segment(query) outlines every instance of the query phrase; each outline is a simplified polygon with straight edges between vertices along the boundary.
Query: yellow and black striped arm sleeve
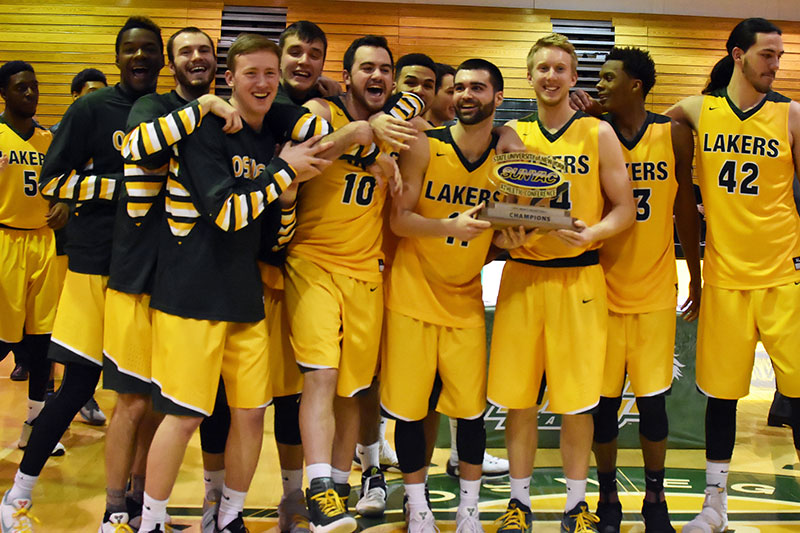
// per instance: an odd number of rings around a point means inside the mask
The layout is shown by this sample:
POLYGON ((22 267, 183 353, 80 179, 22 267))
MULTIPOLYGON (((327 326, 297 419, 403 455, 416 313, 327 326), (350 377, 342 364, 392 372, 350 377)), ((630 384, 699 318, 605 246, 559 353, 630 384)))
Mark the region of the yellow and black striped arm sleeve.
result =
POLYGON ((214 223, 224 231, 237 231, 247 226, 263 213, 267 205, 277 200, 280 195, 292 182, 296 175, 294 169, 280 157, 274 157, 270 163, 253 181, 245 183, 249 190, 245 191, 233 190, 225 197, 221 205, 213 216, 214 223))
POLYGON ((296 201, 290 206, 282 209, 281 212, 280 226, 278 230, 276 242, 271 249, 272 252, 277 252, 285 248, 294 236, 296 225, 296 201))
POLYGON ((290 137, 293 142, 303 142, 317 135, 325 136, 333 132, 333 128, 327 120, 312 113, 307 112, 298 117, 291 130, 290 137))
POLYGON ((126 161, 133 163, 141 161, 167 150, 185 137, 192 134, 202 121, 202 108, 198 101, 194 100, 185 106, 172 112, 149 121, 139 123, 128 132, 123 141, 122 154, 126 161))
POLYGON ((168 164, 155 169, 133 164, 126 163, 124 169, 125 178, 124 185, 127 197, 126 204, 126 210, 129 217, 134 218, 142 218, 147 214, 165 185, 168 168, 168 164))
POLYGON ((40 186, 42 196, 53 201, 61 201, 73 203, 95 200, 116 200, 119 194, 119 186, 123 177, 123 173, 111 173, 102 175, 92 174, 93 166, 91 159, 81 173, 74 169, 64 173, 44 177, 40 186))
POLYGON ((421 114, 424 108, 424 102, 420 96, 410 92, 402 92, 394 95, 389 99, 384 107, 384 112, 396 118, 403 120, 410 120, 421 114))

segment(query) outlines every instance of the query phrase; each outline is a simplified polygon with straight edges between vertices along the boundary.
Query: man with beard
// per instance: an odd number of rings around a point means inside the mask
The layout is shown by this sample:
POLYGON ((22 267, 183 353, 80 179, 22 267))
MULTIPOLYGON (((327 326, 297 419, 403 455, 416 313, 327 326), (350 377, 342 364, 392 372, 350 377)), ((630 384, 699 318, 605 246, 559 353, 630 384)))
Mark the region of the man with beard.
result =
POLYGON ((163 65, 163 45, 159 27, 145 17, 130 17, 119 31, 115 43, 116 61, 121 77, 117 85, 99 90, 75 101, 63 117, 59 132, 50 147, 40 178, 40 189, 47 199, 76 203, 75 213, 68 222, 66 247, 69 265, 55 320, 49 356, 65 365, 64 379, 58 393, 39 415, 12 487, 5 495, 0 510, 1 532, 33 527, 28 512, 31 505, 31 492, 51 451, 75 415, 93 394, 102 369, 105 294, 110 266, 113 223, 123 178, 123 159, 120 154, 127 116, 135 99, 155 90, 159 71, 163 65))
POLYGON ((453 104, 454 88, 454 80, 455 70, 452 66, 441 63, 435 63, 436 77, 435 92, 433 100, 429 105, 423 116, 429 123, 433 127, 439 127, 454 120, 455 116, 455 108, 453 104))
POLYGON ((726 42, 727 55, 715 65, 703 95, 683 99, 666 113, 693 128, 698 135, 697 172, 706 214, 708 230, 703 271, 704 285, 697 340, 697 387, 707 396, 706 417, 706 490, 702 511, 682 529, 687 533, 721 532, 727 529, 727 477, 735 442, 737 400, 748 394, 756 344, 760 338, 770 356, 775 371, 778 390, 792 402, 794 444, 800 458, 800 369, 796 363, 800 334, 800 221, 793 202, 792 182, 800 171, 800 104, 771 90, 784 51, 780 28, 765 19, 751 18, 737 24, 726 42))
POLYGON ((505 232, 495 243, 509 250, 511 257, 504 268, 497 303, 489 368, 488 397, 491 402, 508 410, 506 441, 509 454, 511 499, 506 513, 501 518, 500 532, 528 531, 531 520, 529 486, 537 440, 537 402, 546 369, 550 411, 562 415, 561 452, 568 496, 560 528, 562 532, 596 531, 596 516, 590 513, 584 499, 591 450, 593 426, 591 413, 599 403, 606 347, 607 309, 605 280, 597 252, 601 242, 633 224, 635 208, 620 145, 610 125, 569 107, 569 90, 577 82, 577 57, 573 46, 563 35, 552 34, 537 41, 528 54, 528 79, 537 94, 538 114, 509 122, 531 152, 555 158, 563 163, 562 177, 568 187, 549 201, 549 207, 572 210, 573 228, 546 232, 505 232))
MULTIPOLYGON (((23 449, 27 446, 33 423, 43 408, 51 365, 47 354, 60 288, 59 277, 55 257, 55 239, 53 230, 61 227, 67 222, 68 210, 65 204, 50 205, 38 192, 37 180, 53 135, 35 122, 39 93, 37 78, 30 64, 18 60, 9 62, 0 67, 0 93, 6 105, 0 120, 0 258, 0 347, 0 360, 13 348, 15 357, 24 360, 29 371, 27 416, 22 426, 22 433, 18 446, 23 449)), ((63 455, 65 450, 61 443, 52 449, 53 455, 63 455)))
MULTIPOLYGON (((350 154, 337 159, 321 176, 299 188, 296 232, 288 250, 285 295, 291 326, 291 340, 297 362, 305 373, 300 408, 300 427, 310 487, 306 495, 313 529, 321 532, 354 530, 357 524, 347 513, 336 489, 346 498, 349 493, 348 477, 358 434, 359 410, 356 394, 369 387, 375 374, 383 311, 381 238, 385 193, 373 174, 356 165, 350 154)), ((385 37, 366 36, 353 41, 344 55, 344 78, 348 90, 343 96, 309 101, 305 104, 313 113, 329 121, 337 130, 349 123, 363 121, 382 110, 391 92, 393 61, 385 37)))
POLYGON ((601 117, 611 124, 622 146, 637 205, 636 221, 633 226, 605 241, 600 251, 600 262, 605 272, 609 307, 608 342, 600 403, 594 417, 594 446, 599 484, 598 512, 600 533, 619 533, 622 516, 622 507, 617 493, 616 464, 617 455, 618 415, 626 374, 636 398, 646 486, 642 510, 646 531, 675 532, 670 523, 664 490, 664 466, 669 428, 665 398, 672 384, 676 321, 675 315, 677 284, 674 248, 673 214, 690 273, 689 299, 684 304, 686 321, 694 320, 699 312, 701 286, 699 248, 699 225, 691 176, 693 144, 691 129, 645 109, 645 97, 656 82, 655 64, 647 52, 637 48, 613 48, 601 69, 597 102, 580 90, 572 95, 573 105, 592 113, 606 112, 601 117))
POLYGON ((400 239, 388 280, 385 349, 381 367, 381 408, 397 420, 395 439, 408 502, 408 532, 429 532, 436 527, 426 499, 427 447, 424 423, 433 396, 436 410, 458 420, 458 447, 460 474, 460 500, 456 519, 458 531, 482 532, 477 506, 485 447, 484 411, 486 402, 486 356, 484 313, 481 295, 480 273, 492 241, 490 223, 473 217, 493 195, 489 181, 498 136, 492 133, 494 113, 503 98, 503 79, 498 67, 482 59, 472 59, 460 64, 455 77, 455 107, 459 121, 453 126, 430 130, 421 135, 398 157, 405 189, 392 208, 391 227, 400 239), (465 194, 451 194, 452 189, 463 189, 465 194))
MULTIPOLYGON (((110 277, 106 300, 106 320, 116 320, 120 327, 104 331, 104 387, 118 392, 118 399, 106 437, 107 504, 103 525, 109 531, 119 523, 138 525, 144 487, 145 461, 151 440, 160 416, 153 413, 151 398, 151 316, 149 301, 156 261, 158 235, 164 212, 163 190, 173 145, 192 132, 209 111, 228 120, 228 131, 239 131, 241 123, 235 110, 220 98, 207 94, 215 74, 216 59, 212 39, 198 28, 186 27, 173 34, 167 42, 168 65, 176 80, 176 89, 164 95, 151 94, 142 97, 134 104, 127 121, 128 131, 122 152, 128 162, 125 167, 125 181, 116 215, 110 277), (132 490, 126 506, 125 487, 130 473, 132 490), (164 135, 161 124, 166 124, 172 135, 164 135)), ((218 502, 224 476, 223 454, 230 416, 225 400, 224 389, 220 389, 213 415, 203 422, 201 432, 206 490, 204 522, 213 522, 213 506, 206 502, 218 502)))

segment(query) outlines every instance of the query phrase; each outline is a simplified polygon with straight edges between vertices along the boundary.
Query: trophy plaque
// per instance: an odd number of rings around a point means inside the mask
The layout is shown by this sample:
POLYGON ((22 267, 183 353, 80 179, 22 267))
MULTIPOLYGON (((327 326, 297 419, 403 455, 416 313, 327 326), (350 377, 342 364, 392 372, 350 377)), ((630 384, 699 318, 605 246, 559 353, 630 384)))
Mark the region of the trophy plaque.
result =
POLYGON ((568 210, 535 206, 542 199, 552 199, 568 190, 570 184, 561 178, 565 167, 561 161, 551 157, 525 152, 516 152, 496 155, 493 160, 495 165, 489 182, 500 192, 518 200, 524 198, 530 199, 530 204, 518 203, 488 202, 477 215, 477 219, 490 221, 495 228, 517 227, 551 229, 574 229, 573 218, 568 210))

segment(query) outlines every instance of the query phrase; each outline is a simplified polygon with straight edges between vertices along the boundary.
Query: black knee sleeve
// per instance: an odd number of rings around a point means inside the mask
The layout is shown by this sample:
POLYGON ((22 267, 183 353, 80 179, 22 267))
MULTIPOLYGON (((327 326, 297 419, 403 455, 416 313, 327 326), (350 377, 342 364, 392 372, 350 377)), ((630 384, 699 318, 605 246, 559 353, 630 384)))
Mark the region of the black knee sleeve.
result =
POLYGON ((483 415, 475 419, 457 419, 457 439, 458 459, 472 465, 481 465, 483 461, 486 444, 486 435, 483 415))
POLYGON ((279 397, 274 398, 274 429, 275 439, 278 443, 286 445, 298 445, 302 444, 299 422, 299 406, 300 394, 295 395, 279 397))
POLYGON ((666 410, 665 397, 663 393, 658 395, 649 397, 637 397, 636 401, 640 416, 639 425, 639 433, 648 440, 654 442, 659 442, 667 438, 669 431, 669 424, 666 410))
POLYGON ((614 441, 618 436, 619 431, 618 418, 618 413, 621 403, 621 397, 610 398, 601 396, 597 409, 593 414, 594 430, 593 440, 600 444, 605 444, 614 441))
POLYGON ((425 435, 423 421, 417 421, 409 422, 397 420, 395 428, 395 445, 401 472, 407 474, 418 471, 426 466, 426 450, 425 435))
POLYGON ((26 366, 29 372, 28 395, 29 399, 36 401, 44 401, 46 394, 52 363, 47 357, 51 336, 48 334, 40 335, 25 335, 20 345, 25 354, 26 362, 26 366))
POLYGON ((22 460, 20 464, 20 469, 25 475, 38 476, 54 448, 79 410, 92 396, 98 383, 103 368, 98 365, 85 365, 78 363, 66 363, 62 384, 52 401, 47 404, 34 422, 34 427, 22 460))
POLYGON ((737 400, 727 400, 708 398, 707 403, 705 420, 706 428, 706 459, 714 461, 730 461, 734 449, 736 430, 736 418, 737 400))
POLYGON ((800 450, 800 398, 787 398, 791 407, 791 423, 793 435, 793 440, 795 449, 800 450))
POLYGON ((219 454, 224 453, 231 422, 231 413, 228 404, 223 382, 220 378, 214 409, 212 413, 209 417, 204 418, 200 425, 200 432, 201 448, 204 453, 219 454))

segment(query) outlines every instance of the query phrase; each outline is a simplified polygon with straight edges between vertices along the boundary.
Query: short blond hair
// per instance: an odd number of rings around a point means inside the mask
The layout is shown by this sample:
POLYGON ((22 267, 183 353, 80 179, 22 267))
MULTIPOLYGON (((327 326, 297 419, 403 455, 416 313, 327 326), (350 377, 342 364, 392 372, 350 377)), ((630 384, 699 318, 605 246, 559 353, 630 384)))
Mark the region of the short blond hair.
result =
POLYGON ((539 39, 531 48, 527 56, 527 64, 528 72, 531 72, 533 68, 533 60, 535 53, 544 48, 553 47, 559 48, 569 53, 572 58, 573 68, 573 72, 577 72, 578 58, 573 44, 569 42, 568 38, 562 34, 552 33, 539 39))

